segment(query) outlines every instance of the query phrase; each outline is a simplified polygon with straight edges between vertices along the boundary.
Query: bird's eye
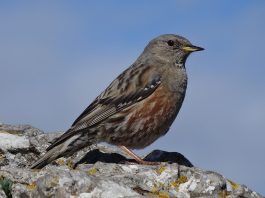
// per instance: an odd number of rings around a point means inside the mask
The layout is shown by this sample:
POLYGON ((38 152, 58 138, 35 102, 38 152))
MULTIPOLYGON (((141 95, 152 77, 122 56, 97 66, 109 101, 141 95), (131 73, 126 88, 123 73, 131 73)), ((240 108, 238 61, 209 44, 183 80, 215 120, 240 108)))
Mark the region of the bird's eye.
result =
POLYGON ((174 41, 170 40, 166 43, 170 46, 173 46, 174 45, 174 41))

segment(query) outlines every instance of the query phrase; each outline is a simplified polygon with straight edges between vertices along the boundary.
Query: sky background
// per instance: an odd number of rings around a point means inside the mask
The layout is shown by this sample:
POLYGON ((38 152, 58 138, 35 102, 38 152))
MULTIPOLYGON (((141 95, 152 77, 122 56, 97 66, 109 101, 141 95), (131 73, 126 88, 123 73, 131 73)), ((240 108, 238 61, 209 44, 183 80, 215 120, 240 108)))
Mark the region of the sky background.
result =
POLYGON ((96 1, 0 1, 0 122, 11 124, 30 124, 47 132, 66 130, 74 120, 112 80, 135 60, 149 41, 160 34, 172 33, 184 36, 194 44, 205 48, 205 51, 192 54, 185 65, 189 76, 188 88, 185 100, 179 115, 168 133, 146 149, 137 152, 141 154, 147 153, 154 149, 179 152, 186 156, 194 165, 204 169, 216 171, 237 182, 245 184, 265 196, 265 75, 265 0, 247 0, 235 1, 227 0, 217 1, 207 0, 197 1, 157 0, 153 1, 141 0, 130 1, 116 0, 108 1, 98 0, 96 1))

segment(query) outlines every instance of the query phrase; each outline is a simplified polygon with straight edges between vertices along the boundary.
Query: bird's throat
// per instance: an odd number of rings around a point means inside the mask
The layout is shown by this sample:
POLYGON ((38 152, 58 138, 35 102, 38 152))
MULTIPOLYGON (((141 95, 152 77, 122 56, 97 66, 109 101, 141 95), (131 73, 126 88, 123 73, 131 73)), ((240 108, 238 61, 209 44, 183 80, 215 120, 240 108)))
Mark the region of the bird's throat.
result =
POLYGON ((185 64, 183 63, 177 63, 176 61, 175 66, 175 67, 183 69, 185 68, 185 64))

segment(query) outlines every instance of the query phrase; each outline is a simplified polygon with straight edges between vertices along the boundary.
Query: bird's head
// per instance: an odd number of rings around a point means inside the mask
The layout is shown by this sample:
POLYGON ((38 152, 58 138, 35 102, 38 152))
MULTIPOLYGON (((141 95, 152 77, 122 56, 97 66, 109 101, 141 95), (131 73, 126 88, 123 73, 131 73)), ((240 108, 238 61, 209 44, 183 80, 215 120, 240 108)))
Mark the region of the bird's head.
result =
POLYGON ((144 52, 147 56, 151 56, 152 58, 156 57, 159 59, 163 59, 168 62, 173 62, 179 64, 185 64, 185 62, 187 58, 192 52, 204 50, 203 48, 192 45, 190 41, 183 37, 177 35, 171 34, 166 34, 157 37, 151 41, 149 43, 146 47, 144 51, 144 52))

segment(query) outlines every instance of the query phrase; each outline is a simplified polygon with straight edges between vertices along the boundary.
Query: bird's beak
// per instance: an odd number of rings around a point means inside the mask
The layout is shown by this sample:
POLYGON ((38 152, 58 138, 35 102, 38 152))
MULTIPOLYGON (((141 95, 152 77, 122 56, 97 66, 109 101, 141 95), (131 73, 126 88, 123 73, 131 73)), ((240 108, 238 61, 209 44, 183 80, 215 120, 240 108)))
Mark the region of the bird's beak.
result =
POLYGON ((191 45, 187 46, 181 47, 183 48, 181 49, 187 52, 190 52, 201 51, 205 49, 203 48, 191 45))

